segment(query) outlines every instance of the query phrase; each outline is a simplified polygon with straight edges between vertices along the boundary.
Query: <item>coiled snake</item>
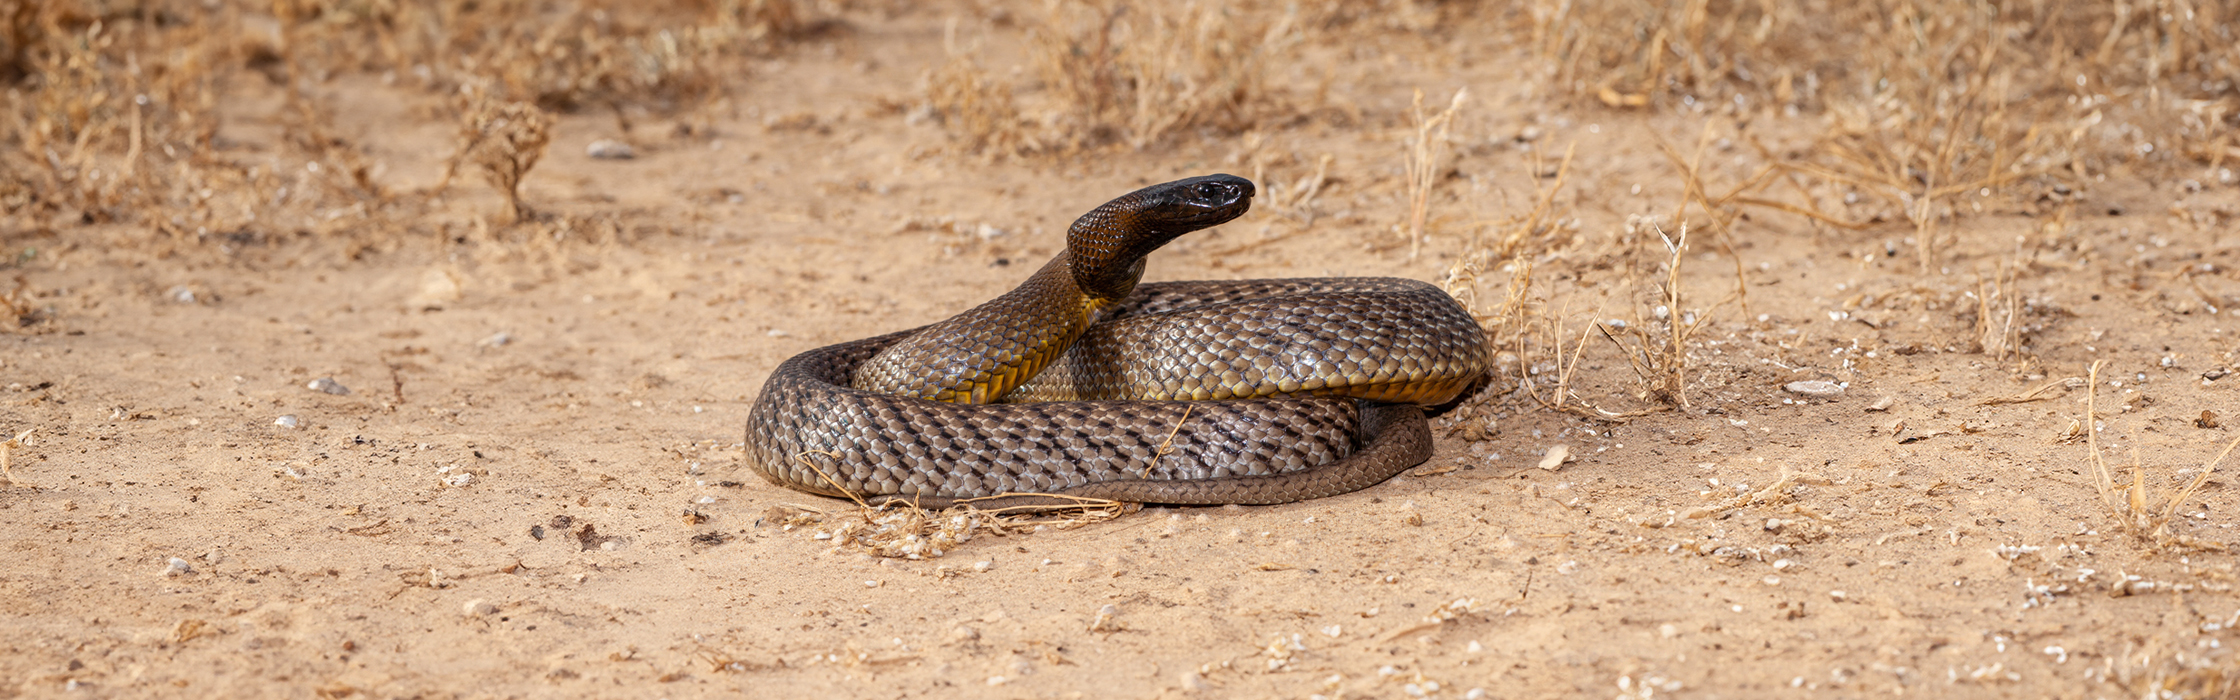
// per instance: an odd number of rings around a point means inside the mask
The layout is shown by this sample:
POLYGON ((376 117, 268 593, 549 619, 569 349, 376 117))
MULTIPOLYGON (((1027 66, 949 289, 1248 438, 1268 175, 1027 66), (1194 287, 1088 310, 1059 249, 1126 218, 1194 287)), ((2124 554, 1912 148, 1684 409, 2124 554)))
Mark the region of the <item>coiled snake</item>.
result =
POLYGON ((746 458, 767 480, 792 489, 877 502, 900 499, 931 508, 998 495, 1003 505, 1039 502, 1041 494, 1167 504, 1284 503, 1365 489, 1429 458, 1433 446, 1421 406, 1446 403, 1483 374, 1487 360, 1482 329, 1453 298, 1429 284, 1392 277, 1138 283, 1148 253, 1179 235, 1232 220, 1248 210, 1255 186, 1241 177, 1209 175, 1154 185, 1115 199, 1079 218, 1067 232, 1067 248, 1015 290, 955 317, 920 328, 811 350, 789 359, 773 372, 748 416, 746 458))

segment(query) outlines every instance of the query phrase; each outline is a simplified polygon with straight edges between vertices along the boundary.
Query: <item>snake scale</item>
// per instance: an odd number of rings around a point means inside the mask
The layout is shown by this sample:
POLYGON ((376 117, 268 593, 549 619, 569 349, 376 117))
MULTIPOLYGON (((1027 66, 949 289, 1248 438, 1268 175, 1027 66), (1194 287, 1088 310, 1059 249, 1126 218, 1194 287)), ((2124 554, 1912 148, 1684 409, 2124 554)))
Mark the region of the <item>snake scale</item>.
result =
POLYGON ((749 413, 746 460, 774 484, 814 493, 939 507, 994 496, 1000 505, 1058 502, 1041 494, 1163 504, 1272 504, 1316 498, 1367 488, 1429 458, 1433 444, 1421 405, 1445 404, 1483 375, 1487 361, 1483 331, 1462 305, 1431 284, 1396 278, 1329 278, 1139 283, 1146 254, 1180 235, 1235 219, 1249 209, 1255 186, 1244 178, 1213 174, 1146 187, 1091 210, 1068 228, 1066 248, 1015 290, 959 315, 929 326, 810 350, 786 361, 773 372, 749 413))

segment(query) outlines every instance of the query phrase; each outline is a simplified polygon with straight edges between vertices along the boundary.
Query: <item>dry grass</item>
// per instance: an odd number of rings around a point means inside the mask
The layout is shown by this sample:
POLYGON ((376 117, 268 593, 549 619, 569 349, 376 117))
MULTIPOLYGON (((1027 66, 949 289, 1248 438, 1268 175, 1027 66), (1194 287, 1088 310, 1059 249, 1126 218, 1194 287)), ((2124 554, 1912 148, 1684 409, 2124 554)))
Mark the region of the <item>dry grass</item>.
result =
POLYGON ((1073 152, 1111 146, 1145 149, 1167 144, 1180 135, 1202 131, 1229 136, 1299 119, 1292 92, 1273 82, 1274 70, 1293 58, 1300 39, 1296 11, 1276 11, 1245 2, 1048 3, 1030 27, 1030 59, 1037 80, 1026 86, 983 69, 968 54, 928 77, 925 108, 971 149, 1002 155, 1073 152))
POLYGON ((1033 127, 1021 113, 1009 84, 995 80, 971 55, 953 52, 951 60, 928 75, 926 98, 930 106, 927 113, 940 120, 947 129, 969 152, 996 155, 1040 152, 1046 148, 1033 127))
POLYGON ((1725 114, 1746 120, 1769 114, 1822 117, 1822 136, 1767 161, 1817 184, 1805 196, 1805 209, 1823 210, 1812 201, 1862 194, 1897 209, 1914 228, 1915 258, 1923 272, 1940 267, 1956 202, 2047 177, 2077 183, 2132 163, 2188 161, 2213 167, 2240 156, 2235 126, 2240 126, 2240 44, 2221 34, 2235 13, 2231 2, 2149 4, 2074 2, 1997 5, 1964 0, 1884 1, 1810 8, 1797 4, 1702 0, 1655 5, 1612 0, 1539 4, 1519 29, 1552 68, 1557 91, 1608 106, 1725 114))
POLYGON ((1680 281, 1682 265, 1688 250, 1688 227, 1682 223, 1676 237, 1650 221, 1636 218, 1628 227, 1629 237, 1648 239, 1643 233, 1653 231, 1665 254, 1662 264, 1664 275, 1646 314, 1637 313, 1635 322, 1613 330, 1613 323, 1598 323, 1594 326, 1607 339, 1619 348, 1640 381, 1645 396, 1682 409, 1690 407, 1686 394, 1689 339, 1710 315, 1684 308, 1680 281))
POLYGON ((1432 191, 1443 178, 1440 166, 1448 145, 1450 131, 1458 112, 1467 100, 1467 89, 1456 90, 1447 108, 1436 113, 1425 112, 1422 93, 1420 89, 1415 92, 1411 114, 1414 124, 1414 133, 1407 142, 1406 159, 1406 175, 1409 206, 1409 214, 1405 228, 1400 230, 1409 247, 1411 260, 1420 255, 1428 221, 1432 191))
POLYGON ((2020 296, 2015 287, 2018 266, 2003 261, 1988 279, 1978 275, 1975 294, 1976 300, 1975 336, 1979 348, 1995 362, 2003 363, 2014 358, 2022 351, 2023 322, 2020 296))
POLYGON ((632 107, 665 110, 688 108, 714 96, 745 57, 761 55, 795 37, 822 29, 789 0, 722 0, 643 9, 626 3, 586 2, 556 8, 523 0, 390 3, 288 0, 267 5, 162 0, 125 9, 89 0, 0 0, 0 80, 9 96, 0 103, 0 231, 45 236, 64 226, 116 222, 143 226, 160 256, 201 247, 206 240, 231 245, 296 231, 347 237, 388 236, 411 223, 389 216, 395 207, 417 208, 422 193, 395 193, 378 181, 359 145, 333 130, 333 107, 309 89, 341 73, 368 72, 449 95, 468 85, 500 99, 535 103, 549 110, 632 107), (243 109, 235 97, 254 82, 266 82, 285 96, 280 113, 270 116, 285 132, 277 154, 229 153, 215 141, 220 121, 243 109))
POLYGON ((587 108, 618 108, 625 103, 672 110, 716 93, 728 77, 731 57, 764 53, 785 40, 819 27, 791 0, 705 0, 654 5, 598 0, 555 5, 524 0, 447 0, 424 3, 359 3, 330 0, 285 0, 275 5, 291 47, 288 63, 304 70, 393 72, 439 92, 484 84, 499 98, 532 102, 548 111, 569 112, 587 108))
POLYGON ((2160 546, 2177 546, 2208 549, 2223 549, 2224 545, 2173 532, 2170 527, 2181 507, 2190 501, 2221 464, 2240 444, 2240 437, 2231 441, 2213 458, 2203 464, 2189 483, 2158 504, 2147 482, 2146 470, 2139 457, 2136 437, 2132 441, 2129 485, 2119 486, 2105 458, 2096 436, 2102 431, 2096 405, 2099 372, 2105 361, 2094 361, 2088 372, 2087 412, 2084 429, 2094 469, 2094 485, 2104 507, 2123 529, 2160 546))

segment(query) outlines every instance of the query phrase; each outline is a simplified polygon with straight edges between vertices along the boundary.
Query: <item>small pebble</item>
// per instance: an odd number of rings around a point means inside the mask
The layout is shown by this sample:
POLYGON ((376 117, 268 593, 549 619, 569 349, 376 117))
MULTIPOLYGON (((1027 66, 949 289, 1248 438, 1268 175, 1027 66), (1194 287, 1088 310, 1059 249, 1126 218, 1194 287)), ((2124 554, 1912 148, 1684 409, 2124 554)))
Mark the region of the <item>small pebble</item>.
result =
POLYGON ((1897 398, 1891 395, 1885 395, 1878 398, 1864 410, 1871 412, 1877 412, 1886 411, 1895 405, 1897 398))
POLYGON ((619 160, 632 159, 636 156, 634 150, 629 144, 614 140, 602 139, 591 142, 587 147, 586 152, 589 157, 596 159, 614 159, 619 160))
POLYGON ((176 303, 185 304, 194 304, 198 302, 198 297, 192 289, 182 285, 183 286, 176 286, 167 291, 165 296, 176 303))
POLYGON ((274 425, 288 429, 300 428, 300 421, 297 415, 290 414, 280 416, 274 421, 274 425))
POLYGON ((1844 388, 1836 382, 1824 380, 1806 380, 1788 383, 1782 388, 1791 393, 1813 398, 1833 399, 1841 396, 1844 392, 1844 388))
POLYGON ((484 339, 477 344, 489 347, 500 347, 509 344, 512 339, 508 333, 503 332, 499 332, 484 339))
POLYGON ((306 387, 313 390, 333 395, 348 395, 352 393, 349 389, 330 377, 323 377, 307 383, 306 387))
POLYGON ((1562 464, 1570 460, 1570 454, 1568 446, 1559 444, 1549 448, 1537 465, 1540 469, 1553 471, 1560 468, 1562 464))
POLYGON ((462 606, 463 614, 469 616, 488 616, 498 612, 498 607, 485 599, 477 598, 466 601, 462 606))
POLYGON ((1208 683, 1198 673, 1191 671, 1185 671, 1179 675, 1178 679, 1182 688, 1187 692, 1202 692, 1209 689, 1208 683))
POLYGON ((188 561, 175 557, 171 557, 168 561, 164 571, 164 575, 169 576, 178 576, 193 573, 194 569, 188 561))

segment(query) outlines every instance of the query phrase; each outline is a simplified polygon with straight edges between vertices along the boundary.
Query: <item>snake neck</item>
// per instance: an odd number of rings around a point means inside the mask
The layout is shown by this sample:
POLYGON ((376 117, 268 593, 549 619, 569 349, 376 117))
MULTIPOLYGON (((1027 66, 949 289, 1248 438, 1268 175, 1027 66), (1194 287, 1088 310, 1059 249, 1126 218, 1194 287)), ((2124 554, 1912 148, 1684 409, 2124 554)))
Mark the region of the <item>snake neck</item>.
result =
POLYGON ((1128 296, 1142 275, 1145 256, 1181 235, 1229 221, 1247 211, 1255 189, 1249 181, 1229 175, 1212 175, 1184 179, 1143 188, 1115 199, 1081 216, 1067 230, 1067 250, 1074 284, 1083 294, 1114 303, 1128 296))
POLYGON ((995 403, 1016 387, 1034 377, 1069 348, 1104 311, 1133 289, 1142 267, 1134 266, 1134 274, 1115 279, 1125 282, 1117 297, 1086 293, 1075 284, 1070 252, 1062 252, 1016 289, 961 314, 928 327, 878 353, 856 370, 850 382, 854 389, 944 402, 978 404, 995 403))
POLYGON ((950 402, 980 404, 997 402, 1063 354, 1106 309, 1130 295, 1144 272, 1144 256, 1180 235, 1232 220, 1248 210, 1255 189, 1250 181, 1230 175, 1207 175, 1150 186, 1113 200, 1080 217, 1068 230, 1066 248, 1023 284, 1003 296, 924 329, 880 352, 855 371, 850 386, 859 390, 950 402))

